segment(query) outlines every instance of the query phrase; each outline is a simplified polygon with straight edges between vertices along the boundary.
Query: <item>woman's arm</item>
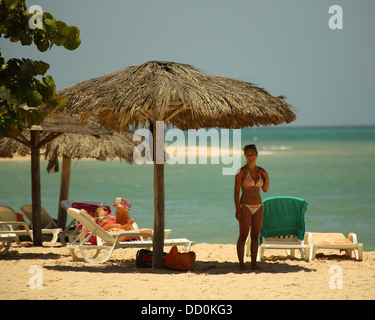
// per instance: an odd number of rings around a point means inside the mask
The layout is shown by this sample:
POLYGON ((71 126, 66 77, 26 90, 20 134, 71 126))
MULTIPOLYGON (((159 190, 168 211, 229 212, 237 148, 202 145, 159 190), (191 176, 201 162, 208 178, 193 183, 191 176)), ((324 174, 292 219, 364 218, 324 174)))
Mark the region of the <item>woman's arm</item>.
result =
POLYGON ((97 218, 92 217, 88 212, 88 211, 84 209, 80 209, 81 212, 89 218, 93 220, 95 223, 96 219, 97 218))
POLYGON ((258 167, 258 171, 261 175, 263 179, 263 184, 262 189, 264 192, 268 192, 270 184, 269 179, 268 173, 267 173, 265 169, 258 167))
POLYGON ((240 194, 242 175, 241 171, 240 171, 236 174, 235 179, 234 196, 234 200, 236 211, 236 216, 237 220, 239 218, 238 215, 240 212, 240 194))

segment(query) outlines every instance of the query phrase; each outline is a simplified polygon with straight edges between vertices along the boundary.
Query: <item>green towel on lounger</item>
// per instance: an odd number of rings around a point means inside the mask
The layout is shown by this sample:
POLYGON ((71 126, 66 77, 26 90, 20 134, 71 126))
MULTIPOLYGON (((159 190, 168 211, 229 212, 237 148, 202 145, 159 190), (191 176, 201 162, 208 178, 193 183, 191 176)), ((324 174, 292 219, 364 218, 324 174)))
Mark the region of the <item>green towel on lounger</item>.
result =
POLYGON ((305 222, 304 217, 308 204, 305 200, 293 197, 271 197, 273 198, 268 198, 263 201, 264 207, 264 213, 263 222, 260 234, 260 243, 263 236, 265 238, 284 236, 295 236, 300 240, 304 240, 305 228, 305 222))

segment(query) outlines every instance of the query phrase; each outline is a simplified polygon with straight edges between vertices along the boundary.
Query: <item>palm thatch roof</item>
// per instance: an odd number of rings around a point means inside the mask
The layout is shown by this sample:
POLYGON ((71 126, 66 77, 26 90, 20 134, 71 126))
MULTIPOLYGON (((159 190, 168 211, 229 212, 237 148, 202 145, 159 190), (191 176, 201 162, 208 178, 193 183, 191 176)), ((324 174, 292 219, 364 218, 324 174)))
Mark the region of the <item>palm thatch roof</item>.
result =
MULTIPOLYGON (((135 148, 137 144, 133 140, 133 134, 129 132, 122 134, 117 133, 100 135, 100 138, 86 134, 70 133, 65 133, 47 144, 42 148, 41 153, 49 160, 55 157, 64 157, 74 159, 90 158, 102 161, 117 159, 123 160, 129 163, 133 163, 133 152, 138 152, 135 148)), ((30 154, 30 148, 24 144, 20 143, 12 138, 4 138, 0 140, 0 157, 7 157, 11 158, 15 155, 25 156, 30 154)), ((46 132, 41 135, 42 140, 46 136, 46 132)), ((29 138, 29 134, 25 133, 26 138, 29 138)))
POLYGON ((150 61, 138 66, 134 66, 76 84, 61 90, 59 94, 67 98, 67 104, 55 111, 61 114, 79 114, 84 122, 93 115, 97 117, 101 126, 121 132, 130 126, 145 125, 148 121, 164 120, 167 126, 174 126, 183 130, 210 127, 238 128, 257 125, 275 125, 292 122, 296 117, 291 106, 284 101, 284 97, 274 97, 261 88, 247 82, 206 74, 189 65, 185 64, 170 62, 150 61))
POLYGON ((0 139, 0 157, 7 157, 11 158, 15 155, 25 156, 31 154, 30 131, 40 131, 41 153, 45 155, 45 159, 54 159, 57 157, 64 157, 72 159, 80 159, 87 158, 96 159, 101 161, 117 159, 124 160, 129 163, 133 163, 133 153, 137 151, 136 146, 140 143, 133 141, 133 132, 127 131, 120 134, 101 128, 91 119, 82 124, 78 124, 79 118, 74 116, 66 117, 60 115, 55 117, 46 117, 42 124, 38 125, 33 125, 29 130, 25 130, 18 138, 6 138, 0 139))
POLYGON ((72 159, 93 158, 101 161, 117 159, 124 160, 129 163, 133 163, 133 154, 136 150, 135 148, 137 144, 133 140, 133 134, 129 132, 122 134, 114 133, 111 135, 102 135, 99 139, 93 136, 78 134, 66 134, 56 139, 46 146, 45 158, 50 159, 55 152, 59 156, 64 156, 72 159))

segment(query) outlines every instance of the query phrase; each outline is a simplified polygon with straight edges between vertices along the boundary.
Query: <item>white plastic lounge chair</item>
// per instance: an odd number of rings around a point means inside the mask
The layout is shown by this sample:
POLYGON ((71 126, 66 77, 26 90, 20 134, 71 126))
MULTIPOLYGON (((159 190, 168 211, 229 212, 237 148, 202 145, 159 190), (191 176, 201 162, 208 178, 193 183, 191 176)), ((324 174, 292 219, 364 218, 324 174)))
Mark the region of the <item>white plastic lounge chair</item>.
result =
MULTIPOLYGON (((54 229, 58 228, 58 226, 55 221, 54 221, 46 210, 42 207, 41 208, 41 224, 42 228, 47 229, 54 229)), ((66 246, 65 240, 65 236, 70 236, 72 232, 69 229, 71 226, 75 221, 76 220, 72 220, 65 228, 64 230, 58 233, 59 238, 61 243, 66 246)), ((20 207, 21 210, 30 221, 32 221, 32 205, 24 205, 20 207)))
POLYGON ((4 255, 8 252, 12 242, 16 240, 17 238, 16 234, 12 233, 9 233, 5 234, 0 234, 0 255, 4 255))
MULTIPOLYGON (((265 249, 286 249, 288 254, 293 257, 296 249, 300 251, 301 257, 303 259, 308 258, 308 251, 310 250, 310 246, 304 243, 305 225, 304 217, 308 204, 305 200, 293 197, 274 197, 263 200, 264 207, 263 222, 260 234, 260 244, 258 250, 258 254, 257 261, 263 259, 265 249)), ((250 249, 250 244, 248 240, 246 251, 247 256, 250 249)))
POLYGON ((315 259, 317 249, 333 249, 346 250, 346 256, 351 257, 354 250, 356 260, 362 261, 363 255, 363 244, 358 242, 356 233, 349 233, 348 238, 345 238, 344 234, 340 233, 324 233, 306 232, 305 237, 305 244, 310 245, 311 247, 309 259, 315 259))
MULTIPOLYGON (((80 236, 75 239, 71 244, 67 245, 74 261, 80 260, 80 261, 105 263, 110 258, 114 250, 120 248, 148 248, 153 246, 152 240, 143 240, 143 237, 148 237, 152 238, 152 235, 148 233, 141 233, 137 231, 124 231, 108 232, 103 229, 91 219, 77 209, 69 208, 68 213, 83 225, 84 228, 80 236), (119 242, 118 239, 124 236, 130 236, 141 237, 141 240, 119 242), (97 238, 101 239, 102 243, 97 245, 91 245, 88 241, 92 236, 96 236, 97 238), (87 250, 97 250, 93 257, 89 257, 86 253, 87 250), (104 257, 97 258, 101 250, 105 250, 106 253, 104 257), (76 250, 80 251, 83 257, 82 258, 76 255, 76 250), (87 228, 91 233, 85 237, 87 228), (114 237, 116 234, 117 238, 114 237)), ((194 242, 187 239, 179 239, 164 239, 164 246, 184 246, 185 252, 189 251, 194 242)))
MULTIPOLYGON (((72 219, 72 220, 66 227, 63 232, 60 236, 60 240, 65 247, 66 245, 66 239, 67 237, 69 243, 73 242, 73 241, 76 237, 80 235, 78 225, 75 225, 75 228, 72 228, 76 222, 76 219, 72 219)), ((107 205, 102 202, 92 201, 77 201, 67 200, 63 200, 61 201, 60 202, 60 207, 67 211, 68 209, 72 207, 73 203, 81 203, 94 205, 98 206, 107 205)))
MULTIPOLYGON (((75 226, 74 230, 68 228, 76 223, 76 219, 73 219, 70 223, 60 235, 60 240, 65 247, 66 245, 66 238, 68 238, 68 242, 71 243, 76 237, 80 235, 80 229, 77 223, 76 228, 75 226)), ((76 203, 88 205, 101 206, 105 206, 109 207, 108 205, 102 202, 92 201, 77 201, 67 200, 63 200, 60 202, 60 206, 67 211, 70 208, 76 203)), ((169 233, 171 233, 172 229, 166 229, 165 232, 165 238, 167 238, 169 233)), ((134 221, 133 226, 137 231, 139 228, 136 222, 135 223, 134 221)))
MULTIPOLYGON (((42 207, 41 208, 41 227, 46 229, 51 228, 58 228, 57 224, 56 223, 51 217, 46 210, 42 207)), ((20 207, 20 209, 31 222, 32 220, 32 205, 24 205, 20 207)))
MULTIPOLYGON (((0 206, 0 234, 15 233, 17 237, 22 236, 29 236, 33 241, 33 230, 30 230, 28 225, 24 222, 20 221, 17 221, 17 213, 10 207, 4 206, 0 206), (22 229, 23 226, 23 231, 22 229)), ((59 233, 63 230, 60 228, 56 228, 52 229, 42 229, 42 235, 48 235, 46 234, 52 235, 52 239, 50 242, 51 244, 55 244, 58 238, 59 233)), ((19 244, 21 244, 18 238, 16 241, 19 244)))

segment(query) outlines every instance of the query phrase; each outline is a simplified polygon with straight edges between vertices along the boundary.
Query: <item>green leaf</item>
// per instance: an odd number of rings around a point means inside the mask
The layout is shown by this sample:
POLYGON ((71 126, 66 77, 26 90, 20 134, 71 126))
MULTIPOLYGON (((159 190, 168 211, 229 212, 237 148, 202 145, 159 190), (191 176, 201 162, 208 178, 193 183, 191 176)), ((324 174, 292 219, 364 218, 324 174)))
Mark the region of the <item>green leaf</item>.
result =
POLYGON ((44 12, 43 15, 43 20, 48 19, 54 20, 55 22, 55 19, 52 14, 48 12, 44 12))
POLYGON ((39 125, 43 122, 44 118, 44 116, 43 112, 37 109, 32 109, 29 113, 27 117, 27 122, 29 127, 31 127, 33 125, 39 125))
POLYGON ((39 51, 44 52, 49 48, 49 41, 45 39, 40 39, 37 43, 37 47, 39 51))
POLYGON ((61 36, 58 34, 56 34, 56 39, 55 37, 54 42, 57 46, 61 46, 64 45, 67 39, 66 37, 62 36, 61 36))
POLYGON ((60 107, 66 104, 67 102, 67 101, 66 97, 58 97, 58 106, 60 107))
POLYGON ((77 41, 71 41, 67 40, 64 44, 64 47, 69 50, 73 50, 77 49, 80 45, 81 44, 81 40, 77 41))
POLYGON ((18 36, 15 35, 11 35, 13 36, 9 36, 11 37, 9 38, 11 42, 18 42, 20 40, 18 36))
POLYGON ((51 98, 53 99, 48 99, 46 102, 47 106, 53 108, 57 107, 58 105, 58 100, 55 98, 51 98))
POLYGON ((23 0, 4 0, 5 5, 7 9, 13 10, 15 9, 22 4, 23 0))
POLYGON ((80 30, 75 26, 70 26, 69 29, 68 39, 74 41, 75 41, 79 40, 80 32, 80 30))
POLYGON ((57 31, 58 34, 65 37, 70 33, 70 29, 69 28, 66 24, 65 22, 60 21, 56 21, 57 31))
POLYGON ((42 81, 46 86, 50 88, 54 88, 55 87, 55 83, 53 79, 50 75, 46 75, 48 76, 43 77, 42 81))
POLYGON ((24 45, 31 45, 33 41, 33 40, 31 36, 25 34, 25 36, 21 38, 21 44, 24 45))
POLYGON ((49 68, 51 66, 43 61, 34 61, 34 66, 37 73, 37 74, 42 75, 44 75, 49 68))
POLYGON ((33 90, 35 91, 28 92, 26 95, 26 99, 28 106, 32 107, 36 107, 40 105, 42 103, 43 99, 42 95, 37 91, 33 90))
POLYGON ((55 32, 57 28, 56 23, 56 21, 51 19, 44 19, 45 28, 47 31, 48 32, 55 32))

